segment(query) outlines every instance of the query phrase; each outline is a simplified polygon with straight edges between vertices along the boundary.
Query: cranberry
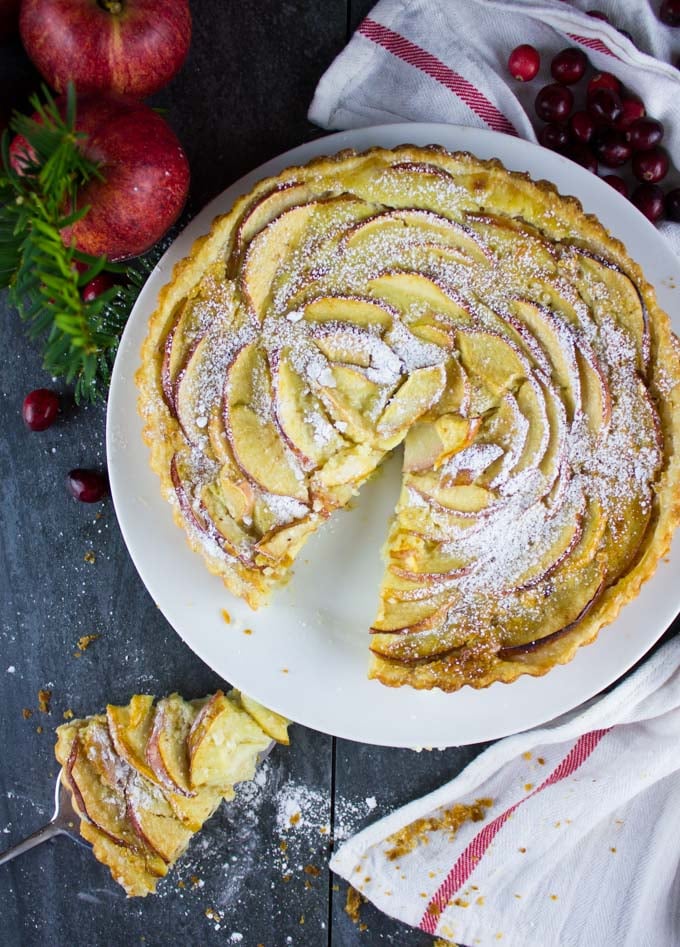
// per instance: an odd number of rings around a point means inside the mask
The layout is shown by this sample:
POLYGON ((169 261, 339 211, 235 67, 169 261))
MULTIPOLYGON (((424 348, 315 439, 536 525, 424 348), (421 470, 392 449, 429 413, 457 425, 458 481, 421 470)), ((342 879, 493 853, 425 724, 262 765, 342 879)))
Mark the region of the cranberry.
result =
POLYGON ((572 138, 576 141, 582 142, 587 144, 591 139, 595 130, 596 124, 594 119, 588 112, 580 110, 573 113, 569 122, 572 138))
POLYGON ((67 476, 66 481, 67 488, 73 497, 81 502, 92 503, 101 500, 107 492, 107 482, 105 477, 98 471, 82 469, 78 468, 70 471, 67 476))
POLYGON ((604 129, 597 137, 594 147, 595 153, 600 161, 605 165, 612 168, 619 167, 626 163, 630 158, 632 152, 632 148, 626 139, 624 133, 611 129, 604 129))
POLYGON ((516 79, 520 81, 528 81, 534 78, 538 72, 540 67, 540 54, 534 47, 528 44, 523 44, 513 49, 508 60, 508 68, 511 75, 516 79))
POLYGON ((662 148, 657 148, 649 151, 641 152, 637 152, 634 156, 632 162, 632 169, 634 174, 639 180, 647 182, 656 183, 662 180, 668 172, 669 168, 669 160, 666 152, 662 148))
POLYGON ((650 183, 644 183, 637 186, 631 196, 631 200, 636 207, 653 223, 661 219, 664 212, 664 195, 662 190, 658 185, 650 183))
POLYGON ((622 113, 622 102, 620 97, 617 93, 610 89, 604 88, 600 88, 588 95, 588 110, 593 117, 609 124, 614 124, 620 117, 622 113))
POLYGON ((577 163, 591 172, 596 173, 598 168, 597 160, 595 156, 588 146, 580 142, 576 142, 572 144, 567 152, 567 156, 577 163))
POLYGON ((570 85, 579 81, 585 73, 588 64, 588 60, 584 52, 577 48, 566 48, 557 54, 553 59, 551 63, 551 74, 556 81, 563 84, 570 85))
POLYGON ((602 179, 624 197, 628 197, 628 187, 625 181, 617 175, 614 174, 604 175, 602 179))
POLYGON ((603 12, 595 9, 586 11, 588 16, 601 20, 605 22, 610 22, 608 16, 603 12))
POLYGON ((676 222, 680 222, 680 188, 675 188, 666 194, 665 207, 666 216, 671 220, 676 222))
POLYGON ((645 117, 637 120, 633 122, 628 130, 628 137, 632 147, 636 151, 645 151, 653 149, 660 144, 664 134, 664 125, 656 119, 645 117))
POLYGON ((542 88, 536 97, 535 104, 535 110, 539 118, 547 122, 566 122, 573 107, 573 94, 569 88, 559 84, 552 84, 542 88))
POLYGON ((88 263, 75 259, 72 262, 72 267, 80 274, 84 273, 89 267, 88 263))
POLYGON ((563 152, 569 142, 569 135, 565 126, 555 123, 551 123, 544 126, 541 130, 538 137, 540 144, 551 150, 559 152, 563 152))
POLYGON ((659 17, 662 22, 669 26, 676 27, 680 26, 680 0, 663 0, 659 12, 659 17))
POLYGON ((91 302, 107 290, 115 285, 115 281, 110 273, 102 272, 87 283, 82 290, 82 298, 87 303, 91 302))
POLYGON ((43 431, 50 427, 56 419, 59 409, 59 399, 56 393, 44 388, 31 391, 25 398, 22 407, 22 416, 25 423, 31 431, 43 431))
POLYGON ((622 98, 622 113, 616 124, 616 128, 620 130, 626 130, 637 120, 645 116, 646 112, 644 104, 640 100, 627 96, 622 98))
POLYGON ((613 74, 606 72, 602 72, 594 75, 590 80, 587 87, 587 95, 589 96, 599 89, 608 89, 619 94, 621 90, 621 83, 613 74))

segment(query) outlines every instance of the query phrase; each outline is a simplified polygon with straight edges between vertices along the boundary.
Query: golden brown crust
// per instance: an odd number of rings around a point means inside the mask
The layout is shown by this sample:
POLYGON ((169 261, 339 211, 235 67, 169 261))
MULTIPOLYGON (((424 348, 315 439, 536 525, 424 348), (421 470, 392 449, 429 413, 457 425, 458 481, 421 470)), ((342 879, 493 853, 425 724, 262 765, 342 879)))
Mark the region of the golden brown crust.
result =
MULTIPOLYGON (((654 527, 648 530, 633 567, 602 593, 595 607, 565 636, 525 653, 502 658, 470 645, 437 659, 402 664, 375 654, 369 675, 388 685, 454 690, 466 683, 481 688, 497 680, 510 682, 522 674, 542 675, 555 664, 570 661, 579 647, 594 640, 600 628, 614 620, 623 605, 634 597, 670 547, 671 537, 680 517, 679 401, 680 363, 667 315, 659 307, 653 290, 621 241, 614 239, 593 215, 585 214, 577 198, 560 195, 552 183, 532 180, 527 174, 507 171, 497 159, 483 161, 465 153, 450 153, 437 146, 422 148, 405 144, 392 150, 376 148, 359 155, 347 150, 330 157, 320 157, 302 167, 288 168, 276 177, 263 180, 236 202, 230 213, 216 219, 210 233, 196 241, 189 256, 175 266, 170 282, 162 289, 142 351, 142 366, 137 374, 145 439, 151 451, 151 466, 159 476, 164 496, 174 501, 175 490, 170 471, 170 460, 184 440, 178 423, 164 400, 158 363, 175 305, 196 291, 201 279, 212 268, 226 267, 231 251, 236 225, 248 207, 274 189, 293 182, 316 182, 329 180, 340 172, 347 176, 367 162, 378 161, 394 164, 433 162, 468 190, 470 209, 485 212, 492 211, 502 195, 503 213, 517 220, 526 220, 549 240, 579 245, 617 265, 635 285, 647 309, 650 341, 648 387, 659 417, 663 438, 663 468, 655 487, 654 527)), ((185 529, 190 546, 204 555, 209 569, 222 577, 228 587, 255 607, 265 601, 272 587, 280 582, 281 572, 264 573, 263 569, 213 554, 187 526, 185 516, 175 500, 172 511, 177 524, 185 529)))

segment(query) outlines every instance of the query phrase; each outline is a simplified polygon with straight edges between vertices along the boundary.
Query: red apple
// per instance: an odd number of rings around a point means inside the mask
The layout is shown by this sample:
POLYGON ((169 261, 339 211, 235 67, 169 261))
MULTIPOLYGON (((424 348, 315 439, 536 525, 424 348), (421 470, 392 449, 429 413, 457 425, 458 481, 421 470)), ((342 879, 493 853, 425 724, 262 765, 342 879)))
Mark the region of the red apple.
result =
MULTIPOLYGON (((71 243, 85 253, 120 260, 136 256, 146 251, 159 240, 179 216, 187 197, 190 175, 187 159, 173 131, 160 115, 142 103, 117 95, 82 96, 78 102, 76 124, 77 130, 87 135, 81 146, 87 156, 99 163, 103 180, 93 178, 79 190, 77 207, 91 207, 84 218, 62 231, 63 242, 71 243)), ((31 148, 22 136, 16 136, 10 147, 11 165, 18 173, 22 173, 26 160, 31 154, 31 148)))
POLYGON ((63 92, 71 79, 80 92, 99 91, 124 93, 142 98, 157 91, 168 83, 183 64, 191 40, 191 19, 188 0, 22 0, 20 16, 20 29, 23 42, 29 56, 50 85, 58 91, 63 92))

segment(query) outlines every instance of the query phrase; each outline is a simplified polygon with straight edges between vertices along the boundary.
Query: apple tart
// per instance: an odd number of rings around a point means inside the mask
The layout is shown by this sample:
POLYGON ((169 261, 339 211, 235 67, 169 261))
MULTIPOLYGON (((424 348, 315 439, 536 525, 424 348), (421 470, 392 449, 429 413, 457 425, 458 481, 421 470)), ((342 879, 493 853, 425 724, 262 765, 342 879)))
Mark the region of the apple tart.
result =
POLYGON ((223 800, 235 798, 234 784, 253 778, 258 759, 267 753, 273 741, 288 744, 288 721, 235 690, 225 695, 221 691, 201 700, 185 701, 176 693, 155 703, 152 695, 134 695, 127 706, 108 706, 105 714, 72 721, 57 728, 56 758, 62 766, 62 779, 71 794, 73 804, 80 817, 80 835, 92 844, 96 858, 109 867, 114 878, 130 896, 144 896, 154 892, 158 882, 183 853, 192 838, 223 800))
POLYGON ((679 357, 670 327, 639 267, 598 221, 550 185, 464 153, 406 146, 322 158, 259 183, 193 247, 161 294, 142 353, 140 406, 153 467, 190 543, 232 590, 257 608, 287 576, 306 539, 351 498, 391 451, 403 444, 403 485, 384 550, 386 569, 370 641, 371 675, 386 684, 450 690, 540 674, 569 659, 634 596, 668 549, 678 517, 679 357))

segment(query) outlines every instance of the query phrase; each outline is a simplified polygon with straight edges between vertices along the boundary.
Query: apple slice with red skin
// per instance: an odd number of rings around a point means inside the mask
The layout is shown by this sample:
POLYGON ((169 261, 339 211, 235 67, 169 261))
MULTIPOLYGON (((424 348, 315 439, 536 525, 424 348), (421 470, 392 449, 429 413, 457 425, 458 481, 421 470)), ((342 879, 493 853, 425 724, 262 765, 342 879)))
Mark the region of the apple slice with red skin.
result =
POLYGON ((82 750, 104 784, 116 791, 123 794, 131 771, 129 764, 116 752, 105 716, 89 718, 86 725, 80 728, 78 732, 78 737, 82 750))
POLYGON ((130 777, 125 793, 126 815, 133 829, 143 843, 167 864, 174 862, 185 850, 193 834, 191 830, 176 818, 172 808, 161 792, 134 771, 130 777))
MULTIPOLYGON (((638 358, 638 368, 644 375, 648 370, 651 346, 650 336, 649 315, 644 298, 635 284, 621 268, 612 261, 574 245, 570 245, 569 249, 578 255, 584 275, 583 279, 578 282, 577 288, 590 308, 597 323, 597 297, 592 294, 592 285, 602 281, 607 286, 609 299, 616 307, 618 324, 624 327, 635 344, 638 358)), ((573 283, 574 277, 572 273, 571 278, 573 283)))
POLYGON ((354 248, 363 241, 393 230, 397 233, 408 233, 410 228, 417 228, 418 238, 430 231, 450 242, 453 248, 461 249, 467 257, 479 263, 492 261, 493 257, 490 251, 473 230, 459 223, 433 212, 414 208, 404 208, 396 210, 388 210, 359 222, 345 233, 340 242, 340 248, 354 248))
POLYGON ((338 295, 336 296, 319 296, 310 300, 304 304, 303 317, 306 321, 321 324, 328 322, 348 323, 361 328, 372 327, 387 328, 392 324, 397 313, 392 308, 378 300, 357 296, 338 295))
POLYGON ((473 313, 467 300, 444 284, 439 282, 433 277, 414 272, 397 271, 383 273, 368 282, 368 292, 403 313, 407 313, 411 306, 421 307, 425 305, 441 319, 448 318, 453 326, 460 323, 469 324, 473 321, 473 313))
POLYGON ((153 705, 154 698, 150 695, 134 695, 127 706, 108 705, 106 710, 107 722, 113 745, 117 753, 125 762, 154 783, 156 777, 146 761, 146 747, 152 728, 155 711, 153 705))
POLYGON ((171 459, 170 472, 172 481, 180 508, 189 525, 195 529, 198 533, 206 536, 220 548, 225 554, 247 566, 252 566, 252 557, 242 549, 234 545, 219 529, 203 503, 199 501, 198 510, 194 509, 189 497, 189 493, 183 481, 178 467, 177 454, 171 459))
POLYGON ((388 438, 407 433, 408 428, 437 402, 444 390, 446 379, 446 370, 443 363, 414 370, 392 396, 378 420, 376 431, 381 438, 388 438))
MULTIPOLYGON (((63 242, 93 256, 105 256, 114 262, 141 255, 157 242, 179 217, 188 195, 190 173, 187 159, 172 129, 158 113, 142 103, 113 94, 79 96, 75 129, 86 137, 78 144, 84 155, 99 164, 100 177, 93 177, 79 189, 75 208, 65 208, 65 212, 90 207, 85 216, 60 232, 63 242)), ((17 136, 10 147, 12 166, 21 174, 26 155, 31 153, 24 138, 17 136)), ((56 101, 60 112, 66 110, 64 97, 56 101)))
POLYGON ((299 240, 308 232, 308 224, 313 216, 326 210, 331 212, 340 205, 355 205, 360 212, 366 214, 370 212, 362 203, 347 195, 334 198, 320 199, 297 205, 285 210, 267 224, 251 241, 245 253, 239 276, 240 289, 251 310, 259 319, 263 319, 274 287, 275 278, 299 240))
POLYGON ((146 760, 163 788, 186 797, 192 797, 196 795, 189 785, 189 765, 186 741, 192 723, 196 715, 196 711, 191 705, 175 694, 158 702, 151 732, 146 747, 146 760))
POLYGON ((171 358, 174 339, 183 312, 188 300, 184 299, 174 308, 170 328, 166 336, 163 348, 163 356, 160 375, 162 392, 166 404, 173 416, 176 416, 175 399, 175 382, 171 370, 171 358))
POLYGON ((370 630, 371 634, 384 634, 401 635, 412 634, 438 627, 445 618, 446 614, 453 605, 458 595, 454 591, 431 596, 427 601, 399 602, 393 602, 383 599, 380 604, 379 613, 370 630))
POLYGON ((190 776, 192 787, 213 786, 220 788, 232 786, 235 782, 251 778, 257 761, 258 754, 267 749, 271 741, 251 716, 226 697, 221 691, 217 691, 200 710, 191 727, 187 740, 190 763, 190 776))
POLYGON ((273 416, 280 434, 306 471, 315 469, 335 452, 344 446, 345 441, 329 420, 320 401, 295 371, 287 354, 277 350, 269 355, 273 394, 273 416), (313 422, 314 417, 318 419, 318 424, 323 427, 324 437, 320 440, 313 422))
POLYGON ((582 409, 590 429, 600 443, 606 438, 610 428, 612 415, 612 403, 610 386, 599 360, 591 347, 583 342, 578 342, 576 346, 576 356, 580 372, 582 399, 582 409))
POLYGON ((126 817, 124 795, 101 783, 94 768, 83 751, 77 736, 73 742, 64 770, 63 777, 74 798, 75 805, 84 818, 117 845, 137 850, 146 848, 144 843, 140 843, 126 817))
POLYGON ((94 92, 101 94, 113 92, 144 98, 162 89, 180 69, 187 55, 191 38, 191 18, 188 0, 100 0, 96 3, 82 3, 75 0, 22 0, 20 20, 21 38, 28 54, 49 85, 63 93, 69 81, 73 81, 79 93, 94 92))
POLYGON ((597 604, 605 588, 605 579, 603 578, 592 596, 573 620, 557 630, 545 636, 520 645, 500 649, 496 655, 502 660, 512 659, 521 655, 531 653, 563 637, 577 628, 597 604))
POLYGON ((558 258, 558 251, 552 241, 547 241, 539 231, 528 223, 505 216, 500 216, 485 212, 465 212, 465 220, 473 224, 475 229, 495 251, 500 256, 509 255, 520 268, 523 264, 533 277, 542 268, 552 271, 558 258))
POLYGON ((238 260, 252 240, 274 220, 287 210, 310 201, 315 194, 312 188, 307 182, 289 181, 280 184, 254 199, 247 207, 237 227, 230 268, 233 273, 238 264, 238 260))
POLYGON ((569 326, 560 322, 551 311, 542 305, 523 299, 516 299, 511 302, 515 314, 541 342, 552 367, 551 375, 555 383, 562 391, 562 397, 566 407, 569 420, 573 419, 582 406, 580 375, 576 358, 575 343, 572 331, 569 326))
POLYGON ((584 519, 587 505, 585 496, 581 496, 579 504, 575 510, 569 508, 567 518, 562 524, 549 547, 541 553, 536 561, 532 562, 518 578, 516 587, 521 591, 535 587, 554 573, 568 558, 573 552, 581 540, 584 530, 584 519))

